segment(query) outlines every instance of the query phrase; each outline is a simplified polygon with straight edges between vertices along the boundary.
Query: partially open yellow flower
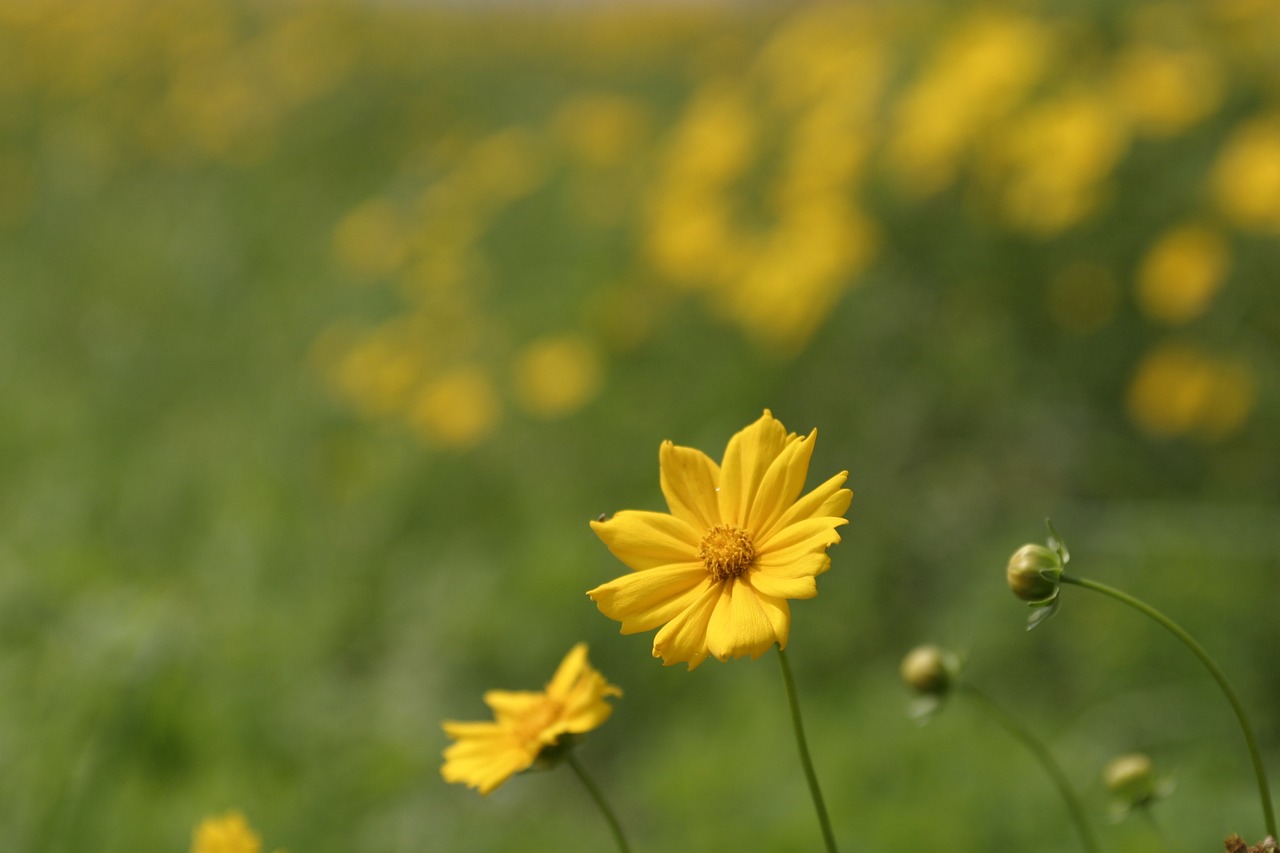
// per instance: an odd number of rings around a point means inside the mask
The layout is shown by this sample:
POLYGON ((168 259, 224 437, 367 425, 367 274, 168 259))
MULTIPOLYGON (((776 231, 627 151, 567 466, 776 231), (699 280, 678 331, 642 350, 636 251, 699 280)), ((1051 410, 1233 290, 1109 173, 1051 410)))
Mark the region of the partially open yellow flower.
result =
POLYGON ((487 691, 483 699, 494 712, 495 722, 443 722, 444 731, 457 741, 445 750, 441 773, 446 782, 467 784, 486 796, 514 774, 525 770, 576 735, 596 729, 609 717, 613 709, 605 697, 622 695, 621 689, 608 683, 600 673, 587 663, 587 644, 579 643, 570 650, 543 692, 487 691))
POLYGON ((660 484, 671 512, 622 511, 605 521, 592 522, 592 528, 612 552, 634 572, 588 591, 602 613, 621 622, 623 635, 661 627, 654 640, 653 653, 668 665, 687 661, 690 671, 712 654, 720 660, 747 655, 757 658, 775 644, 786 647, 790 624, 789 599, 806 599, 817 595, 815 578, 831 566, 825 549, 841 540, 835 529, 843 524, 853 493, 842 487, 848 472, 841 472, 801 498, 817 430, 803 438, 791 433, 765 409, 764 416, 731 438, 720 466, 700 451, 664 442, 660 448, 660 484))
POLYGON ((194 830, 191 849, 191 853, 260 853, 262 847, 260 838, 250 827, 242 814, 235 811, 231 811, 221 816, 204 819, 194 830))

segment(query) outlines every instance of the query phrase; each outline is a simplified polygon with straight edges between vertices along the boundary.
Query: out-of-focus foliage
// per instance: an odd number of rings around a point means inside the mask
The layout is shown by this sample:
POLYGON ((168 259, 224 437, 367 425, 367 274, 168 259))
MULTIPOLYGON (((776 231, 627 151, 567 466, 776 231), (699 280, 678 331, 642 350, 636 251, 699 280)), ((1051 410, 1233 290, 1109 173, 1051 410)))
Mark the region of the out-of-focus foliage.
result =
MULTIPOLYGON (((0 848, 37 851, 181 849, 201 816, 241 807, 268 839, 296 852, 603 848, 605 830, 568 773, 516 778, 487 800, 439 780, 440 718, 472 718, 485 688, 528 689, 578 639, 627 696, 582 749, 643 849, 813 849, 815 836, 774 667, 763 661, 664 671, 642 637, 620 637, 582 594, 616 571, 585 521, 621 507, 661 508, 655 461, 661 439, 713 449, 767 405, 793 429, 821 428, 820 470, 851 469, 852 522, 814 601, 796 607, 791 651, 838 833, 850 849, 1073 850, 1071 830, 1031 761, 977 716, 951 708, 923 731, 907 723, 895 668, 905 649, 931 639, 965 652, 968 673, 1048 738, 1101 815, 1100 767, 1113 754, 1140 748, 1180 778, 1166 816, 1170 836, 1209 850, 1230 830, 1258 835, 1244 751, 1200 672, 1151 628, 1074 589, 1057 617, 1029 637, 1002 575, 1007 556, 1053 515, 1081 571, 1142 592, 1205 640, 1254 706, 1274 770, 1278 766, 1276 626, 1280 220, 1280 13, 1272 2, 804 5, 443 10, 414 4, 205 0, 0 0, 0 583, 0 848)), ((1140 825, 1103 829, 1112 850, 1158 849, 1140 825)))

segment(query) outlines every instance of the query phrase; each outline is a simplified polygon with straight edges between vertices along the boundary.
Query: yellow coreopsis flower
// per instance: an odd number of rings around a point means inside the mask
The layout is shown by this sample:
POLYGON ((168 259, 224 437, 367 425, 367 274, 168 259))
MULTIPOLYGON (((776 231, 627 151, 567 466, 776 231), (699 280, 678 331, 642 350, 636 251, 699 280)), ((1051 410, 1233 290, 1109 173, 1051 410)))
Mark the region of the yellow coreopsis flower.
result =
POLYGON ((831 566, 825 549, 841 540, 835 529, 842 525, 853 494, 842 487, 848 472, 842 472, 801 497, 816 436, 816 429, 804 438, 789 433, 766 409, 761 418, 731 438, 720 466, 700 451, 664 442, 660 448, 660 484, 671 512, 624 511, 591 526, 611 551, 634 572, 588 591, 602 613, 621 622, 623 635, 661 627, 654 640, 653 653, 667 665, 687 661, 690 671, 712 654, 720 660, 747 655, 757 658, 774 644, 786 647, 790 624, 789 600, 815 597, 817 577, 831 566))
POLYGON ((622 695, 621 689, 611 684, 587 662, 587 644, 579 642, 565 657, 544 691, 487 691, 483 697, 494 713, 494 722, 444 722, 444 731, 457 741, 446 749, 441 774, 446 781, 468 784, 485 796, 514 774, 527 769, 548 751, 564 745, 567 737, 587 732, 599 727, 614 710, 605 697, 622 695))
POLYGON ((260 853, 262 847, 260 838, 250 827, 243 815, 234 810, 218 817, 205 818, 194 830, 191 848, 191 853, 260 853))

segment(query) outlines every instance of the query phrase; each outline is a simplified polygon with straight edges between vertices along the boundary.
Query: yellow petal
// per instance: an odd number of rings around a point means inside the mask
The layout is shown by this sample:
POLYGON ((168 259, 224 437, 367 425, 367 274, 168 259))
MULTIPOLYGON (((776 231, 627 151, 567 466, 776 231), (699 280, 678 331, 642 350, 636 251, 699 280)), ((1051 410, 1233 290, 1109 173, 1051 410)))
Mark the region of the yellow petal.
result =
POLYGON ((747 522, 747 529, 751 531, 765 531, 794 504, 802 492, 815 442, 817 430, 815 429, 805 438, 790 442, 770 465, 763 477, 750 507, 747 522))
POLYGON ((664 441, 660 448, 660 485, 672 514, 700 530, 705 530, 721 522, 717 499, 717 489, 719 482, 719 468, 714 461, 699 450, 678 446, 669 441, 664 441))
POLYGON ((573 687, 586 673, 591 671, 587 663, 587 644, 580 642, 574 646, 561 662, 546 689, 546 694, 554 698, 561 698, 568 694, 573 687))
POLYGON ((759 605, 772 625, 780 649, 785 649, 789 638, 790 616, 789 606, 787 600, 762 593, 758 593, 757 597, 759 605))
POLYGON ((506 747, 453 756, 446 752, 446 762, 441 768, 441 774, 445 781, 452 783, 463 783, 479 790, 482 795, 487 795, 513 775, 526 769, 533 764, 533 756, 515 746, 506 747))
POLYGON ((813 575, 806 575, 791 577, 772 574, 754 567, 748 574, 748 580, 752 587, 763 594, 783 599, 806 599, 815 597, 817 593, 816 581, 813 575))
POLYGON ((842 541, 835 529, 848 523, 845 518, 819 517, 806 519, 777 530, 764 540, 757 542, 757 551, 758 559, 767 555, 772 562, 780 562, 789 558, 798 560, 803 555, 824 549, 842 541))
POLYGON ((655 636, 653 651, 654 657, 661 657, 665 666, 687 661, 690 672, 708 657, 707 638, 707 626, 720 595, 721 584, 710 584, 692 604, 669 621, 655 636))
POLYGON ((633 570, 638 571, 697 559, 697 551, 702 535, 685 521, 668 514, 645 511, 623 510, 604 522, 592 521, 590 526, 616 557, 633 570))
POLYGON ((824 551, 805 553, 800 553, 798 549, 763 555, 753 564, 753 580, 756 572, 775 578, 788 579, 807 577, 815 577, 830 569, 830 558, 824 551))
POLYGON ((707 630, 707 648, 720 660, 748 655, 756 659, 778 640, 773 625, 761 606, 756 591, 747 583, 738 578, 726 583, 711 617, 707 630))
POLYGON ((776 531, 806 518, 823 517, 842 517, 848 510, 853 495, 850 490, 841 488, 847 477, 847 472, 841 472, 817 487, 799 500, 788 509, 766 530, 759 531, 758 542, 764 541, 776 531))
POLYGON ((543 692, 489 690, 483 696, 484 701, 493 711, 499 722, 509 719, 517 719, 527 717, 547 701, 546 696, 543 692))
POLYGON ((691 605, 712 580, 702 562, 686 562, 642 571, 623 576, 587 592, 597 604, 599 610, 608 617, 622 622, 622 634, 630 634, 650 630, 663 624, 691 605))
POLYGON ((767 408, 761 418, 732 437, 726 449, 722 465, 718 498, 721 519, 726 523, 745 528, 751 503, 766 472, 790 440, 799 440, 794 436, 788 437, 783 425, 773 417, 767 408))

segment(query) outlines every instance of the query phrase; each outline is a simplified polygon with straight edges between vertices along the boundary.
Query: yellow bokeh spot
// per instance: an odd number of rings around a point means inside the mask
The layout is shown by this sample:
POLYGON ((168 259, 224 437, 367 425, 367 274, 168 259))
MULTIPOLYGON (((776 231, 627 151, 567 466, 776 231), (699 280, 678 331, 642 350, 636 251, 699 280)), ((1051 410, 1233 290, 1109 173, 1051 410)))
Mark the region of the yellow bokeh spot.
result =
POLYGON ((893 117, 887 151, 891 168, 903 188, 912 195, 928 195, 941 190, 953 181, 961 158, 980 135, 1021 101, 1043 72, 1052 43, 1051 32, 1031 19, 982 12, 958 27, 944 39, 920 77, 898 100, 893 117))
POLYGON ((563 416, 575 411, 595 397, 601 385, 602 369, 599 354, 590 342, 577 335, 563 335, 534 341, 515 357, 514 380, 517 397, 527 412, 538 417, 551 418, 563 416))
POLYGON ((232 811, 219 817, 207 818, 198 825, 193 833, 191 853, 260 853, 262 847, 260 838, 250 827, 242 814, 232 811))
POLYGON ((494 384, 487 371, 478 366, 463 366, 429 380, 419 390, 407 413, 408 420, 430 443, 451 448, 467 448, 477 445, 495 430, 501 416, 501 406, 494 384))
POLYGON ((390 415, 403 407, 422 370, 421 354, 393 335, 382 332, 375 332, 354 343, 340 356, 333 369, 332 377, 337 388, 366 414, 373 417, 390 415))
POLYGON ((1127 403, 1131 418, 1142 431, 1156 438, 1171 438, 1189 433, 1210 439, 1222 438, 1238 430, 1246 421, 1256 402, 1256 384, 1252 370, 1245 361, 1234 359, 1216 359, 1191 346, 1170 344, 1150 352, 1139 365, 1130 384, 1127 403))
POLYGON ((1153 319, 1170 324, 1184 324, 1202 315, 1225 281, 1229 263, 1229 254, 1226 240, 1217 232, 1201 225, 1185 225, 1169 231, 1149 250, 1138 272, 1137 290, 1138 302, 1142 310, 1153 319))
POLYGON ((1223 85, 1222 72, 1212 54, 1192 49, 1172 49, 1150 44, 1139 44, 1127 49, 1117 60, 1114 81, 1116 97, 1124 112, 1139 130, 1152 135, 1170 135, 1178 133, 1211 114, 1221 103, 1223 85))
POLYGON ((1246 122, 1235 130, 1220 153, 1214 167, 1212 181, 1213 193, 1222 211, 1240 227, 1280 233, 1280 116, 1273 115, 1246 122))
POLYGON ((647 142, 652 118, 647 109, 635 101, 620 96, 602 95, 584 95, 570 99, 559 108, 552 122, 556 135, 575 157, 589 167, 599 169, 617 167, 636 155, 639 150, 647 142))
POLYGON ((1103 183, 1127 146, 1127 132, 1107 104, 1096 95, 1080 92, 1036 105, 1011 122, 991 155, 997 174, 1004 173, 1006 181, 1002 200, 1006 218, 1016 227, 1034 234, 1050 236, 1074 225, 1092 213, 1100 197, 1103 183))
POLYGON ((350 274, 366 278, 383 277, 397 271, 406 260, 409 250, 409 238, 403 216, 390 201, 376 197, 356 207, 341 220, 334 233, 334 249, 337 260, 350 274))

